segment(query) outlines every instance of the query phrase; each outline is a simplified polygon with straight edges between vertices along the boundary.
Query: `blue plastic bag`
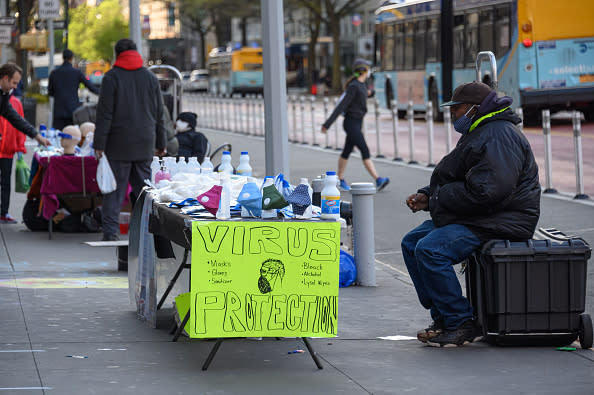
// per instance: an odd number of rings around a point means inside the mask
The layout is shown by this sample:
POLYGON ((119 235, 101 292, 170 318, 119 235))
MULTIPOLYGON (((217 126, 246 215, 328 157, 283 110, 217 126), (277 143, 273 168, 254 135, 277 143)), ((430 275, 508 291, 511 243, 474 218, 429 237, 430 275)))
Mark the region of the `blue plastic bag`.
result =
POLYGON ((342 250, 340 250, 339 275, 339 287, 347 287, 354 283, 356 279, 357 275, 357 271, 355 263, 353 256, 342 250))

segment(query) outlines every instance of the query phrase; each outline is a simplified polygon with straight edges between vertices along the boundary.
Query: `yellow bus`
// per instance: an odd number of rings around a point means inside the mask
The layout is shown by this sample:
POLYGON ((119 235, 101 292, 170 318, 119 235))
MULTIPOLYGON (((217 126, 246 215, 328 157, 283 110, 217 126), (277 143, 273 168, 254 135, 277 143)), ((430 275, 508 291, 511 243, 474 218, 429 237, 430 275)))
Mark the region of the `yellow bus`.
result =
POLYGON ((253 93, 263 93, 263 60, 261 48, 244 47, 242 48, 216 48, 210 51, 207 65, 209 72, 209 92, 216 94, 253 93))

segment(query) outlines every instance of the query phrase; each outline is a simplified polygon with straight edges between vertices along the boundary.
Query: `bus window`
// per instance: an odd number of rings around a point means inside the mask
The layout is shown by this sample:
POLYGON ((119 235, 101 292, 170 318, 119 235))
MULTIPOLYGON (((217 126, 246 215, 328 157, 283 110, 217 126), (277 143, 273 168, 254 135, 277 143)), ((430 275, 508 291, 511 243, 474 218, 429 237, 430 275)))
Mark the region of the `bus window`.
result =
POLYGON ((404 49, 405 45, 404 32, 404 24, 400 23, 395 25, 395 48, 394 52, 395 62, 395 69, 400 70, 404 69, 404 49))
POLYGON ((454 15, 453 41, 453 59, 454 67, 458 68, 462 68, 464 65, 464 15, 454 15))
POLYGON ((243 70, 248 71, 262 71, 263 67, 264 66, 260 63, 244 63, 243 66, 243 70))
POLYGON ((465 18, 466 22, 465 31, 465 63, 467 67, 471 67, 475 65, 476 56, 478 52, 478 22, 479 20, 478 13, 474 12, 472 13, 468 13, 465 18))
POLYGON ((440 48, 439 25, 439 20, 437 17, 433 17, 427 20, 427 45, 426 52, 427 62, 438 62, 440 59, 440 48))
POLYGON ((479 39, 480 44, 479 47, 479 51, 495 51, 494 38, 493 34, 494 30, 493 15, 493 10, 487 9, 480 12, 480 17, 479 24, 480 22, 479 39))
POLYGON ((510 5, 505 5, 507 6, 497 7, 495 11, 495 18, 498 22, 496 25, 496 31, 495 38, 496 36, 495 56, 499 57, 504 55, 508 51, 510 47, 510 5))
POLYGON ((394 70, 394 25, 388 25, 385 30, 384 43, 383 65, 382 65, 384 70, 394 70))
POLYGON ((425 69, 425 63, 426 59, 425 52, 426 28, 426 24, 424 19, 422 20, 418 20, 414 22, 415 28, 414 51, 414 61, 415 69, 425 69))
POLYGON ((413 43, 414 39, 414 25, 411 21, 404 24, 405 33, 404 56, 404 70, 412 70, 414 65, 414 47, 413 43))

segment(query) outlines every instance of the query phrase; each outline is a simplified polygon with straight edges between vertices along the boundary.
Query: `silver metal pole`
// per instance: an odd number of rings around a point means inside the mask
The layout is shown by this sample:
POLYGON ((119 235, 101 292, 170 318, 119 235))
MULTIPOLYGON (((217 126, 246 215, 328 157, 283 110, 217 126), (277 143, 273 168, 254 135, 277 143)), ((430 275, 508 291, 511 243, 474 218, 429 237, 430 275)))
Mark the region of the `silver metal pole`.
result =
POLYGON ((247 129, 248 135, 253 135, 252 123, 252 99, 251 94, 247 95, 246 94, 247 108, 247 129))
POLYGON ((374 224, 374 215, 373 198, 376 191, 374 184, 370 183, 353 183, 351 186, 353 219, 353 238, 355 262, 357 269, 357 284, 364 286, 376 286, 375 263, 374 224))
POLYGON ((379 117, 380 117, 380 104, 378 99, 374 99, 375 113, 375 117, 376 139, 376 158, 382 158, 386 157, 382 154, 381 147, 381 138, 380 131, 381 129, 379 117))
POLYGON ((451 114, 448 108, 443 113, 444 120, 444 124, 446 131, 446 153, 447 153, 451 152, 452 146, 452 131, 451 114))
POLYGON ((524 130, 524 118, 523 109, 520 107, 519 106, 516 110, 516 114, 518 115, 522 122, 519 125, 520 130, 523 132, 524 130))
POLYGON ((142 56, 142 38, 141 34, 140 11, 140 0, 129 0, 129 31, 130 39, 136 43, 137 48, 137 52, 142 56))
POLYGON ((432 102, 426 102, 426 121, 427 125, 428 143, 428 167, 434 167, 435 165, 433 159, 434 132, 433 113, 433 106, 432 102))
MULTIPOLYGON (((324 97, 323 100, 324 115, 324 119, 325 121, 328 117, 328 105, 329 99, 326 97, 324 97)), ((325 148, 327 149, 331 148, 329 141, 329 131, 327 130, 325 134, 325 148)))
POLYGON ((287 141, 288 137, 288 124, 286 104, 286 85, 284 27, 283 2, 275 0, 261 0, 262 30, 264 63, 264 85, 265 117, 266 175, 273 175, 283 173, 290 180, 289 154, 287 141))
MULTIPOLYGON (((55 49, 54 34, 53 19, 49 18, 51 19, 47 19, 48 32, 49 54, 48 71, 48 75, 51 73, 54 67, 54 55, 55 49)), ((53 126, 53 114, 54 98, 50 96, 50 99, 48 115, 48 121, 47 123, 49 129, 53 126)))
POLYGON ((292 142, 297 142, 297 122, 296 103, 297 99, 294 95, 290 97, 292 112, 292 119, 293 123, 291 139, 292 142))
POLYGON ((265 124, 264 109, 264 105, 263 96, 259 94, 258 97, 259 117, 260 135, 264 136, 265 134, 265 124))
POLYGON ((392 117, 393 135, 394 156, 393 159, 395 161, 402 161, 402 159, 399 155, 399 138, 398 133, 399 123, 398 114, 397 101, 393 100, 391 102, 391 113, 392 117))
POLYGON ((588 199, 588 195, 584 193, 583 174, 583 161, 582 154, 581 131, 581 112, 573 110, 572 117, 574 140, 575 158, 576 180, 576 189, 577 193, 574 197, 574 199, 588 199))
MULTIPOLYGON (((340 150, 338 141, 339 139, 339 131, 338 122, 335 121, 334 124, 335 143, 334 149, 338 151, 339 150, 340 150)), ((334 105, 337 106, 339 99, 340 98, 336 97, 334 99, 334 105)))
POLYGON ((409 100, 407 108, 407 114, 409 130, 409 151, 410 157, 409 164, 417 164, 418 162, 414 159, 415 155, 415 143, 414 138, 415 140, 414 123, 414 115, 413 102, 409 100))
POLYGON ((552 187, 552 156, 551 133, 550 110, 546 109, 542 111, 542 122, 544 139, 545 161, 545 189, 542 193, 557 193, 557 190, 552 187))
POLYGON ((300 96, 300 105, 301 135, 301 144, 306 144, 305 135, 305 98, 304 96, 300 96))
MULTIPOLYGON (((6 44, 2 44, 1 47, 0 64, 5 64, 7 61, 7 50, 8 46, 6 44)), ((7 6, 8 0, 0 0, 0 16, 6 16, 7 6)))
POLYGON ((315 103, 316 99, 314 95, 313 94, 310 98, 311 117, 311 121, 312 127, 311 125, 312 133, 312 145, 315 146, 319 146, 316 141, 316 134, 315 113, 315 103))

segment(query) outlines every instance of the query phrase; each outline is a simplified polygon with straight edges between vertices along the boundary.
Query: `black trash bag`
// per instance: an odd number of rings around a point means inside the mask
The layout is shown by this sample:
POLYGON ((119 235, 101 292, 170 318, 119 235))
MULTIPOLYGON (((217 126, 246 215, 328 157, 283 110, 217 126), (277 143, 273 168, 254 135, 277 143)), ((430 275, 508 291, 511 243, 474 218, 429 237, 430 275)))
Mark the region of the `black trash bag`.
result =
POLYGON ((32 200, 27 200, 23 208, 22 217, 25 224, 28 229, 32 231, 49 231, 49 221, 44 218, 39 212, 39 199, 30 199, 32 200))

